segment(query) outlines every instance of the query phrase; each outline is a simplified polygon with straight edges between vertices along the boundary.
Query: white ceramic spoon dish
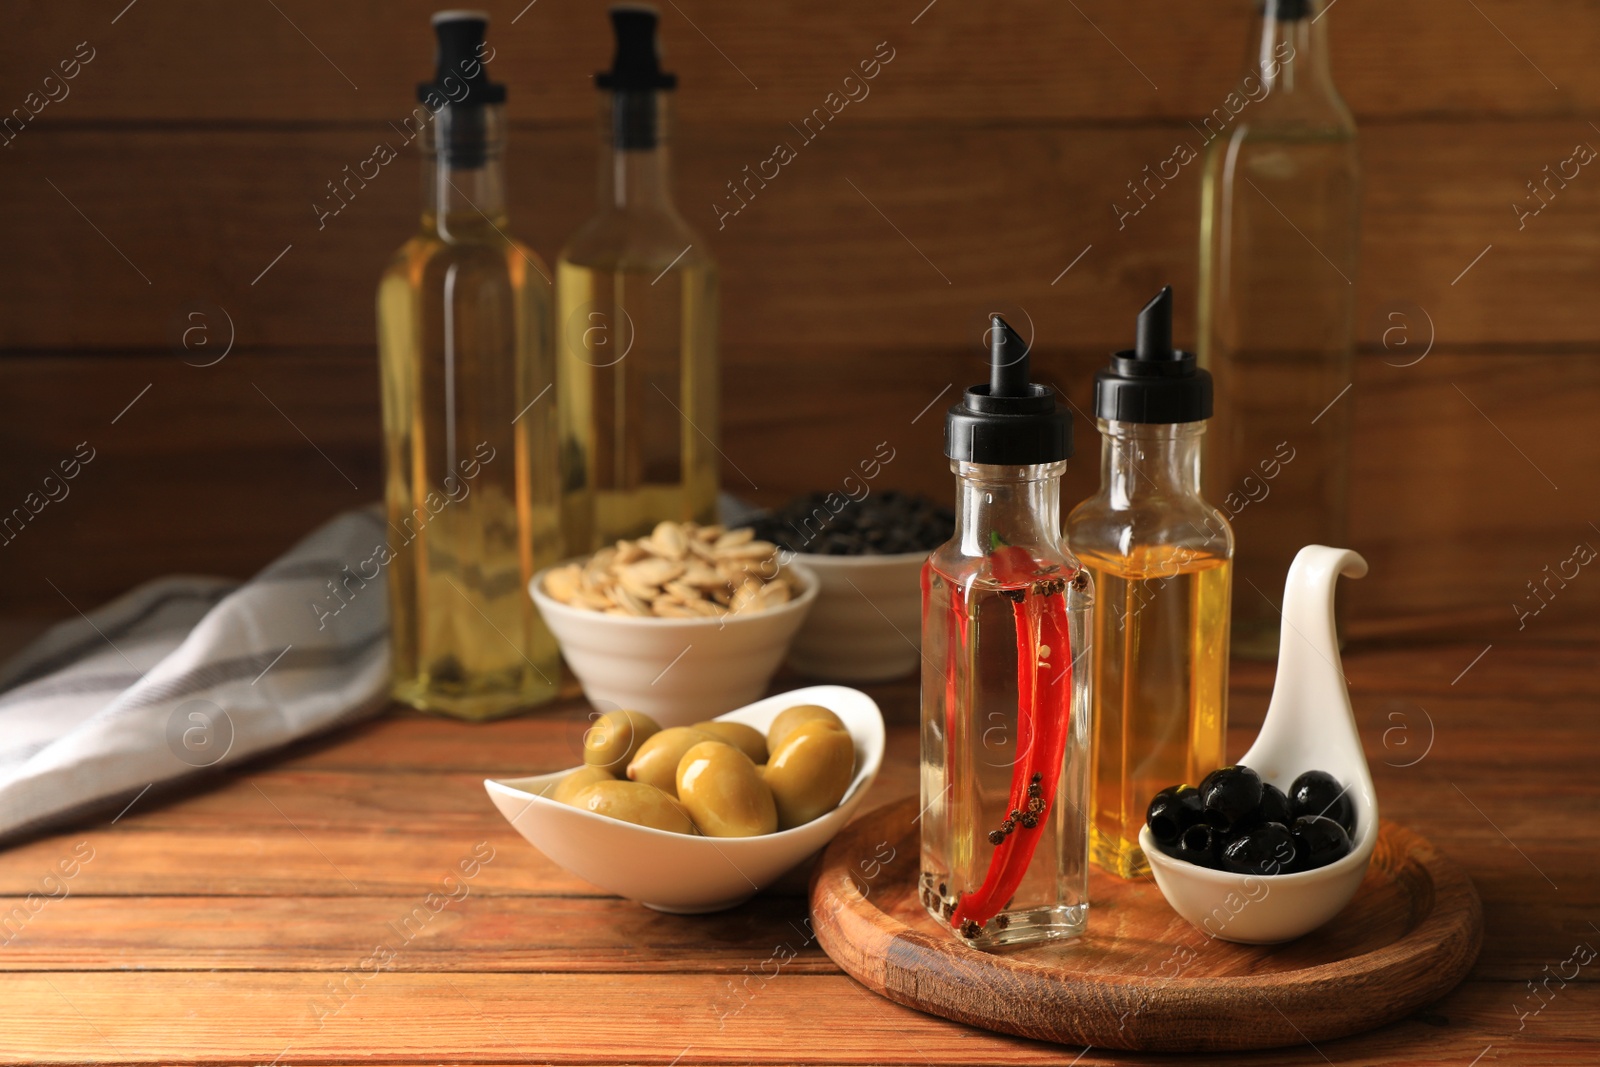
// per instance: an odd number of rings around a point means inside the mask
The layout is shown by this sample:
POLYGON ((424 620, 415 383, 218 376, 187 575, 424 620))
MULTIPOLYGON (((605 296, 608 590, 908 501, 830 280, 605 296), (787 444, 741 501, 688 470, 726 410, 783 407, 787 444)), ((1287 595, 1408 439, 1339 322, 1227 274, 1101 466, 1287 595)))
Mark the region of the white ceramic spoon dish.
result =
POLYGON ((575 768, 520 779, 485 779, 485 787, 499 811, 529 843, 576 877, 660 911, 689 914, 716 911, 735 906, 767 886, 826 844, 850 818, 878 774, 885 746, 885 731, 879 707, 868 695, 847 687, 820 685, 769 697, 715 718, 747 724, 765 733, 772 720, 783 710, 802 703, 827 707, 845 723, 856 749, 856 773, 839 806, 814 821, 786 831, 749 838, 711 838, 672 833, 616 820, 549 799, 546 795, 575 768))
POLYGON ((1160 852, 1147 826, 1140 831, 1140 841, 1161 892, 1180 915, 1207 934, 1224 940, 1254 944, 1280 943, 1299 937, 1330 921, 1354 896, 1366 872, 1378 835, 1378 805, 1342 671, 1334 623, 1334 593, 1339 575, 1358 579, 1368 572, 1364 558, 1352 551, 1312 545, 1299 550, 1286 580, 1278 665, 1271 702, 1256 741, 1239 761, 1285 792, 1298 775, 1309 770, 1325 770, 1343 784, 1355 808, 1356 832, 1351 853, 1327 866, 1307 872, 1266 876, 1239 874, 1199 867, 1160 852))

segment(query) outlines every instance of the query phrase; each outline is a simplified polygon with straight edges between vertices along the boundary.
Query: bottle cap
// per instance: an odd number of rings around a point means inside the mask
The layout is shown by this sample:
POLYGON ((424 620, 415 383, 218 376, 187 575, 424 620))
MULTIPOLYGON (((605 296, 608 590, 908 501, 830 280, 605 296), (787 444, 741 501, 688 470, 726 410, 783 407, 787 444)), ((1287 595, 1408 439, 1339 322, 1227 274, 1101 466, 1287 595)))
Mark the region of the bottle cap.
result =
POLYGON ((1262 7, 1263 12, 1266 17, 1280 21, 1297 21, 1308 17, 1310 13, 1310 0, 1264 0, 1262 7))
POLYGON ((1071 415, 1056 406, 1053 388, 1029 381, 1029 348, 1001 316, 993 314, 988 334, 990 349, 990 382, 967 388, 963 399, 948 409, 945 428, 945 452, 950 459, 985 464, 1021 466, 1058 462, 1072 455, 1071 415))
POLYGON ((615 149, 645 151, 655 149, 661 138, 656 92, 676 89, 677 76, 661 70, 657 30, 660 16, 655 8, 645 4, 617 4, 609 10, 617 45, 611 70, 596 74, 596 85, 615 94, 612 116, 612 144, 615 149))
POLYGON ((441 98, 454 106, 498 104, 506 100, 505 86, 489 81, 487 66, 482 58, 489 15, 481 11, 447 10, 435 13, 431 20, 437 38, 435 59, 436 71, 433 81, 420 83, 417 90, 419 100, 430 103, 441 98))
POLYGON ((1098 373, 1095 380, 1095 413, 1098 418, 1136 423, 1182 423, 1210 419, 1213 409, 1213 384, 1209 372, 1198 368, 1194 354, 1172 349, 1172 288, 1166 285, 1140 312, 1137 320, 1135 349, 1114 353, 1110 365, 1098 373))
POLYGON ((650 4, 616 4, 608 10, 617 42, 611 70, 596 74, 596 83, 599 88, 621 91, 647 91, 676 89, 677 75, 661 71, 657 31, 659 16, 657 9, 650 4))

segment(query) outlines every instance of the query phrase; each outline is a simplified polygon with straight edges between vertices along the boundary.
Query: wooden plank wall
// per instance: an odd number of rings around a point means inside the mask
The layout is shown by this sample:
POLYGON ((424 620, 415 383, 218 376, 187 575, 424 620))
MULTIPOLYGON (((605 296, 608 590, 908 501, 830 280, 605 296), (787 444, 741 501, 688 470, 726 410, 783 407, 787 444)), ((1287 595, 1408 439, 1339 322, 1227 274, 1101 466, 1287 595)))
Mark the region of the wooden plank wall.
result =
MULTIPOLYGON (((193 0, 27 0, 0 36, 0 114, 21 105, 63 61, 79 60, 76 77, 0 151, 0 512, 10 510, 85 441, 95 458, 0 554, 6 613, 55 618, 172 570, 248 574, 324 518, 379 493, 372 292, 382 262, 415 223, 416 157, 404 152, 320 230, 315 209, 330 181, 389 141, 431 59, 426 5, 415 0, 206 4, 193 0)), ((980 378, 976 324, 989 309, 1020 309, 1035 326, 1043 371, 1084 408, 1094 366, 1126 340, 1131 314, 1163 282, 1179 287, 1182 340, 1192 341, 1199 181, 1193 165, 1120 230, 1112 206, 1130 178, 1197 137, 1188 122, 1218 105, 1243 67, 1252 0, 1181 4, 1143 2, 682 0, 664 5, 665 48, 683 83, 675 145, 677 200, 724 265, 725 486, 766 502, 834 483, 880 440, 898 450, 881 483, 947 495, 938 413, 958 388, 980 378), (873 55, 892 55, 861 98, 803 145, 791 128, 873 55), (785 140, 798 155, 735 216, 719 219, 727 188, 785 140)), ((1374 565, 1355 593, 1357 633, 1519 635, 1516 605, 1584 540, 1600 546, 1599 332, 1593 288, 1600 262, 1600 176, 1584 171, 1521 228, 1511 205, 1579 143, 1600 144, 1600 1, 1340 0, 1330 18, 1336 77, 1360 124, 1366 177, 1356 413, 1353 543, 1374 565)), ((492 0, 493 72, 510 87, 513 228, 550 260, 591 206, 595 166, 593 71, 609 57, 603 4, 584 0, 492 0)), ((1600 580, 1582 572, 1525 623, 1543 637, 1594 635, 1600 580)), ((1092 459, 1075 464, 1066 497, 1085 495, 1096 476, 1092 459)), ((1099 447, 1080 420, 1080 456, 1099 447)))

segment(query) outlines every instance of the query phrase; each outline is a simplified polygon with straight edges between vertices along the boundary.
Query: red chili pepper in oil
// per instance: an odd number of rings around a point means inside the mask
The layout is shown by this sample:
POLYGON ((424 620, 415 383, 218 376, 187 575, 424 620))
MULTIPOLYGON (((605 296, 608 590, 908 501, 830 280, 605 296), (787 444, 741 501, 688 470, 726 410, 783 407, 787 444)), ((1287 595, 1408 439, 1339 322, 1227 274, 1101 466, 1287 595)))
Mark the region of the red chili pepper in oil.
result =
MULTIPOLYGON (((995 916, 1016 891, 1034 857, 1041 826, 1049 818, 1069 732, 1072 658, 1062 581, 1044 581, 1025 584, 1012 606, 1016 629, 1018 709, 1016 743, 1007 811, 1030 810, 1030 785, 1036 785, 1045 805, 1036 815, 1033 826, 1015 825, 996 848, 985 878, 977 890, 962 897, 949 923, 960 931, 969 920, 982 924, 995 916), (1061 669, 1052 675, 1055 667, 1040 660, 1041 647, 1062 654, 1061 669)), ((1030 572, 1038 574, 1038 563, 1016 546, 1003 546, 989 555, 995 577, 1008 585, 1030 572)))

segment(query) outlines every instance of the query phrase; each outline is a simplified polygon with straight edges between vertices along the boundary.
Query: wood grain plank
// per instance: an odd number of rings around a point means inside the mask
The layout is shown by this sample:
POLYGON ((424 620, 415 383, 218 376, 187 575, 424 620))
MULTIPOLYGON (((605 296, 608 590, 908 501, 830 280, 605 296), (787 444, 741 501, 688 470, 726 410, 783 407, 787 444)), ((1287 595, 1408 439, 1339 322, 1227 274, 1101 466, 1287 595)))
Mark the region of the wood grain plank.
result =
MULTIPOLYGON (((527 730, 484 733, 471 726, 455 726, 456 745, 474 745, 481 771, 429 766, 426 742, 409 745, 404 766, 380 750, 366 766, 356 753, 378 726, 328 739, 343 763, 267 758, 244 768, 246 776, 220 773, 202 776, 174 796, 142 800, 118 832, 247 829, 253 833, 296 832, 309 834, 402 826, 431 834, 477 836, 503 828, 500 817, 483 795, 482 778, 544 773, 580 764, 575 751, 584 719, 569 712, 553 722, 542 714, 527 718, 527 730)), ((1516 797, 1520 785, 1497 773, 1554 749, 1570 756, 1540 773, 1544 790, 1574 794, 1571 802, 1600 814, 1600 796, 1585 798, 1589 760, 1600 761, 1600 738, 1594 734, 1592 698, 1520 700, 1472 695, 1401 697, 1369 689, 1353 677, 1352 700, 1367 754, 1380 786, 1400 804, 1401 819, 1410 823, 1410 806, 1439 829, 1459 830, 1479 825, 1465 810, 1451 821, 1440 817, 1459 806, 1418 803, 1441 783, 1436 776, 1442 766, 1472 782, 1481 805, 1496 811, 1516 797), (1509 714, 1537 709, 1538 720, 1526 728, 1505 731, 1492 746, 1480 739, 1509 714)), ((886 763, 873 792, 886 797, 915 793, 919 726, 903 720, 888 726, 886 763)), ((1255 707, 1234 709, 1230 719, 1230 747, 1244 751, 1262 721, 1258 701, 1255 707)), ((1516 830, 1496 820, 1516 838, 1560 843, 1569 838, 1563 821, 1534 819, 1516 830)), ((910 680, 897 686, 908 700, 915 690, 910 680)), ((398 729, 409 733, 415 720, 401 720, 398 729)))
MULTIPOLYGON (((71 1060, 75 1062, 336 1062, 405 1063, 435 1061, 443 1048, 450 1059, 481 1062, 602 1063, 882 1063, 886 1053, 904 1062, 995 1064, 1061 1063, 1075 1051, 983 1033, 883 1002, 844 977, 780 973, 742 1001, 723 976, 671 976, 463 975, 384 973, 346 979, 350 992, 335 1000, 331 976, 301 973, 39 973, 10 976, 6 1059, 71 1060), (319 1017, 317 1007, 341 1009, 319 1017)), ((1429 1012, 1363 1037, 1269 1053, 1275 1065, 1357 1062, 1374 1065, 1468 1062, 1491 1044, 1540 1064, 1587 1065, 1600 1031, 1600 986, 1571 984, 1513 1041, 1515 985, 1469 982, 1429 1012)), ((1236 1065, 1238 1056, 1193 1058, 1193 1064, 1236 1065)), ((1114 1062, 1172 1062, 1117 1054, 1114 1062)), ((1090 1052, 1079 1063, 1110 1063, 1112 1058, 1090 1052)))
MULTIPOLYGON (((10 460, 0 475, 0 500, 16 506, 83 440, 98 450, 65 499, 50 505, 1 552, 14 580, 11 608, 49 618, 71 614, 64 596, 83 607, 108 600, 133 584, 180 570, 249 576, 333 513, 366 503, 379 492, 376 369, 370 351, 238 352, 204 370, 165 355, 0 358, 0 443, 10 460)), ((1589 505, 1600 486, 1600 440, 1593 435, 1552 436, 1551 424, 1582 425, 1600 404, 1600 362, 1585 354, 1509 355, 1439 351, 1406 368, 1385 352, 1361 358, 1348 402, 1355 404, 1353 545, 1369 558, 1372 574, 1346 586, 1357 634, 1433 633, 1482 642, 1461 661, 1444 662, 1430 649, 1414 664, 1452 680, 1485 645, 1600 634, 1600 583, 1584 570, 1563 588, 1544 568, 1559 569, 1578 543, 1600 544, 1589 505)), ((726 488, 768 502, 836 483, 885 440, 896 452, 877 484, 944 497, 951 491, 936 412, 917 418, 947 388, 978 373, 959 350, 763 347, 730 351, 725 376, 724 449, 738 468, 724 471, 726 488), (816 383, 852 383, 824 397, 816 383)), ((1043 349, 1037 363, 1083 413, 1101 353, 1043 349)), ((1098 477, 1095 438, 1081 414, 1062 498, 1072 502, 1092 492, 1098 477)), ((1238 515, 1237 523, 1270 522, 1277 503, 1271 497, 1238 515)))
MULTIPOLYGON (((1194 309, 1199 164, 1187 166, 1136 216, 1120 222, 1112 205, 1130 196, 1125 184, 1199 135, 1186 124, 1078 129, 847 124, 843 117, 808 144, 790 132, 796 157, 729 218, 729 183, 770 155, 784 131, 743 124, 686 130, 677 148, 677 201, 723 266, 723 342, 729 354, 777 339, 818 349, 977 346, 987 310, 1026 307, 1042 346, 1104 351, 1127 343, 1132 313, 1164 282, 1179 286, 1180 337, 1189 339, 1194 309)), ((39 250, 0 269, 0 348, 173 347, 190 301, 209 300, 231 314, 243 343, 258 346, 371 344, 374 282, 387 258, 416 225, 416 160, 406 151, 319 228, 317 208, 345 167, 371 156, 375 142, 399 140, 387 126, 377 122, 349 129, 105 130, 90 136, 46 130, 13 148, 17 165, 0 170, 0 218, 18 247, 39 250)), ((1600 341, 1594 316, 1569 293, 1600 269, 1600 183, 1575 180, 1521 230, 1512 206, 1531 179, 1595 133, 1577 120, 1414 122, 1374 128, 1362 143, 1367 173, 1357 324, 1366 343, 1381 344, 1396 307, 1421 308, 1450 345, 1576 345, 1600 341)), ((511 143, 508 158, 513 228, 549 260, 592 207, 595 146, 587 129, 530 130, 511 143)))
MULTIPOLYGON (((1244 2, 1175 7, 1153 21, 1137 6, 1090 0, 1073 7, 1031 0, 1002 7, 914 2, 876 5, 782 2, 751 6, 731 0, 695 0, 664 11, 663 37, 669 65, 681 74, 683 109, 712 121, 762 119, 781 124, 814 108, 883 39, 896 47, 896 58, 861 106, 880 118, 1016 118, 1076 121, 1130 120, 1155 115, 1189 119, 1216 106, 1244 65, 1252 6, 1244 2)), ((431 70, 430 4, 414 0, 341 4, 209 5, 190 0, 118 13, 80 2, 27 4, 27 31, 0 44, 1 99, 19 101, 86 37, 98 54, 70 86, 72 96, 42 113, 40 124, 108 120, 288 121, 340 117, 387 119, 408 106, 415 84, 431 70)), ((1600 104, 1600 83, 1589 60, 1600 41, 1593 5, 1577 0, 1518 5, 1510 0, 1481 0, 1482 14, 1447 0, 1416 0, 1399 8, 1372 0, 1345 0, 1331 17, 1335 78, 1359 116, 1579 114, 1600 104)), ((597 5, 490 3, 495 77, 508 83, 513 114, 586 122, 593 112, 592 74, 610 59, 609 33, 597 5)))
MULTIPOLYGON (((129 815, 112 831, 92 827, 24 842, 8 850, 6 868, 0 871, 0 895, 32 893, 78 840, 87 841, 96 855, 73 884, 73 892, 85 895, 138 895, 167 892, 177 876, 186 895, 314 894, 361 895, 429 892, 481 840, 497 850, 494 869, 477 884, 488 895, 594 895, 596 889, 557 868, 490 813, 474 814, 481 786, 465 781, 450 799, 463 809, 452 830, 429 825, 428 813, 392 813, 366 830, 351 827, 361 820, 350 813, 314 821, 270 820, 270 806, 253 818, 213 817, 205 809, 233 804, 226 792, 206 795, 173 810, 154 806, 147 816, 129 815)), ((1510 758, 1405 774, 1378 770, 1385 813, 1417 828, 1476 876, 1502 863, 1514 872, 1509 889, 1546 891, 1544 882, 1600 903, 1591 879, 1593 846, 1574 843, 1569 828, 1527 802, 1517 786, 1487 780, 1514 776, 1526 764, 1510 758), (1450 783, 1465 777, 1459 794, 1450 783)), ((1580 770, 1559 773, 1550 790, 1575 817, 1600 817, 1600 805, 1580 770)), ((345 774, 339 789, 299 798, 304 805, 351 807, 357 789, 375 784, 373 778, 345 774)), ((913 769, 904 764, 877 784, 868 799, 875 804, 915 793, 913 769)))
POLYGON ((408 833, 397 827, 375 827, 369 831, 325 830, 303 835, 285 822, 280 833, 187 829, 146 833, 93 830, 38 839, 8 848, 0 875, 0 894, 48 893, 46 879, 77 842, 87 841, 94 854, 70 884, 74 895, 203 895, 422 896, 438 888, 480 841, 487 840, 496 853, 489 867, 495 877, 478 883, 486 895, 492 880, 538 887, 537 895, 594 895, 596 889, 558 869, 508 828, 483 838, 466 834, 408 833))
MULTIPOLYGON (((1517 648, 1511 655, 1481 660, 1471 673, 1471 687, 1448 693, 1442 706, 1433 701, 1481 648, 1442 645, 1436 654, 1405 652, 1418 667, 1407 677, 1392 673, 1398 658, 1393 650, 1352 649, 1345 652, 1344 667, 1371 758, 1398 769, 1427 747, 1427 721, 1419 709, 1432 704, 1450 729, 1446 744, 1453 760, 1486 761, 1523 758, 1529 747, 1549 742, 1562 751, 1588 743, 1595 692, 1552 693, 1557 676, 1575 677, 1592 664, 1592 651, 1582 647, 1517 648), (1491 747, 1477 743, 1477 735, 1516 706, 1538 707, 1542 712, 1535 728, 1505 731, 1491 747), (1412 739, 1381 735, 1403 720, 1389 716, 1410 711, 1412 739)), ((568 765, 571 741, 592 711, 576 698, 531 715, 469 726, 450 720, 399 711, 323 739, 293 745, 272 758, 268 766, 278 772, 322 771, 495 775, 548 771, 568 765)), ((1244 744, 1261 723, 1273 680, 1274 665, 1235 660, 1230 671, 1230 723, 1236 740, 1244 744)), ((920 714, 914 678, 864 687, 884 711, 892 751, 907 744, 920 714)), ((780 674, 771 689, 780 693, 804 681, 780 674)))
MULTIPOLYGON (((38 841, 11 851, 0 879, 0 894, 40 892, 44 877, 78 840, 88 841, 95 855, 71 885, 72 899, 52 905, 32 930, 48 960, 60 905, 102 896, 274 894, 302 900, 303 909, 355 914, 374 893, 396 898, 381 915, 400 916, 441 883, 477 840, 491 841, 496 856, 472 886, 469 907, 528 916, 526 899, 595 894, 595 890, 551 865, 486 812, 476 780, 393 772, 311 776, 268 768, 192 800, 127 815, 113 831, 91 829, 38 841), (412 810, 387 813, 381 825, 412 827, 402 836, 353 830, 372 818, 359 810, 370 794, 413 797, 412 810), (291 808, 288 816, 240 810, 257 784, 291 808), (436 810, 442 806, 457 813, 440 827, 436 810), (480 826, 463 825, 477 808, 485 812, 480 826), (290 781, 316 786, 298 794, 284 787, 290 781), (315 810, 344 813, 313 818, 315 810)), ((1539 969, 1540 959, 1568 940, 1586 936, 1588 917, 1600 903, 1592 878, 1592 846, 1572 838, 1571 827, 1600 819, 1586 770, 1600 754, 1593 731, 1585 728, 1590 701, 1542 705, 1552 727, 1506 732, 1502 723, 1519 715, 1503 701, 1475 701, 1468 716, 1434 705, 1444 736, 1416 765, 1398 766, 1387 735, 1395 721, 1379 716, 1358 693, 1357 703, 1385 812, 1432 838, 1473 876, 1490 921, 1484 974, 1507 978, 1539 969), (1569 819, 1552 822, 1542 806, 1530 802, 1519 771, 1553 751, 1573 757, 1541 775, 1541 796, 1558 797, 1569 819)), ((915 794, 915 732, 904 726, 891 729, 886 767, 870 803, 915 794)), ((1247 747, 1254 725, 1236 722, 1229 742, 1236 753, 1247 747)), ((608 904, 643 922, 644 910, 613 899, 608 904)), ((609 906, 557 901, 557 913, 609 906)), ((798 892, 803 873, 778 889, 777 898, 798 892)), ((770 893, 751 908, 784 908, 770 893)), ((345 742, 354 751, 367 751, 360 737, 345 742)), ((554 968, 561 955, 552 950, 545 965, 554 968)), ((164 946, 148 965, 167 959, 164 946)), ((416 726, 418 720, 399 720, 397 728, 416 726)))
MULTIPOLYGON (((785 973, 839 973, 815 942, 803 893, 767 893, 731 911, 708 917, 665 916, 619 898, 486 895, 452 886, 453 901, 434 912, 418 896, 310 896, 286 888, 282 896, 72 896, 53 901, 26 923, 4 925, 4 971, 336 971, 359 962, 379 943, 395 949, 391 970, 460 973, 680 973, 761 974, 761 964, 782 947, 785 973)), ((1537 918, 1518 903, 1529 899, 1525 874, 1496 870, 1475 878, 1490 918, 1475 975, 1480 980, 1523 982, 1578 943, 1596 940, 1588 923, 1597 901, 1553 893, 1539 899, 1537 918)), ((0 896, 0 922, 26 903, 25 898, 0 896)), ((1575 981, 1594 981, 1585 971, 1575 981)))
MULTIPOLYGON (((108 970, 171 971, 215 970, 336 972, 357 964, 380 944, 394 950, 388 970, 419 972, 674 973, 755 971, 780 944, 793 950, 786 973, 839 973, 810 934, 804 895, 765 896, 717 916, 668 916, 616 898, 491 898, 474 893, 471 881, 455 883, 440 895, 451 898, 436 911, 415 897, 71 897, 55 902, 3 944, 5 971, 108 970)), ((0 898, 0 917, 20 902, 0 898)))
MULTIPOLYGON (((199 779, 173 798, 150 793, 113 829, 97 831, 115 843, 123 836, 153 835, 164 842, 187 831, 218 836, 231 828, 258 838, 305 838, 329 849, 368 829, 380 840, 404 826, 410 835, 474 842, 507 829, 483 796, 480 774, 408 772, 389 768, 376 771, 276 769, 269 764, 247 768, 243 776, 220 774, 199 779)), ((1474 846, 1497 842, 1494 825, 1523 844, 1561 847, 1571 842, 1566 825, 1515 806, 1518 786, 1500 779, 1536 752, 1559 748, 1583 760, 1600 758, 1600 746, 1588 725, 1592 705, 1573 705, 1563 724, 1561 709, 1539 704, 1540 712, 1556 722, 1511 734, 1504 744, 1485 749, 1471 739, 1518 705, 1494 704, 1489 714, 1470 716, 1444 701, 1434 702, 1434 745, 1423 755, 1429 728, 1418 703, 1404 702, 1411 718, 1397 718, 1393 703, 1374 707, 1357 696, 1357 712, 1381 789, 1400 820, 1417 825, 1447 848, 1451 840, 1474 846), (1474 783, 1457 797, 1441 774, 1457 774, 1474 783), (1393 733, 1397 723, 1416 734, 1408 752, 1393 733), (1492 826, 1470 804, 1498 813, 1492 826), (1443 786, 1450 803, 1428 801, 1443 786)), ((890 729, 891 763, 873 787, 874 802, 916 793, 917 728, 907 725, 890 729)), ((1586 764, 1576 761, 1543 771, 1541 783, 1575 812, 1600 811, 1600 799, 1588 795, 1586 764)), ((1229 744, 1242 751, 1253 737, 1255 726, 1235 721, 1229 744)), ((503 773, 543 772, 560 766, 542 759, 503 773)))

